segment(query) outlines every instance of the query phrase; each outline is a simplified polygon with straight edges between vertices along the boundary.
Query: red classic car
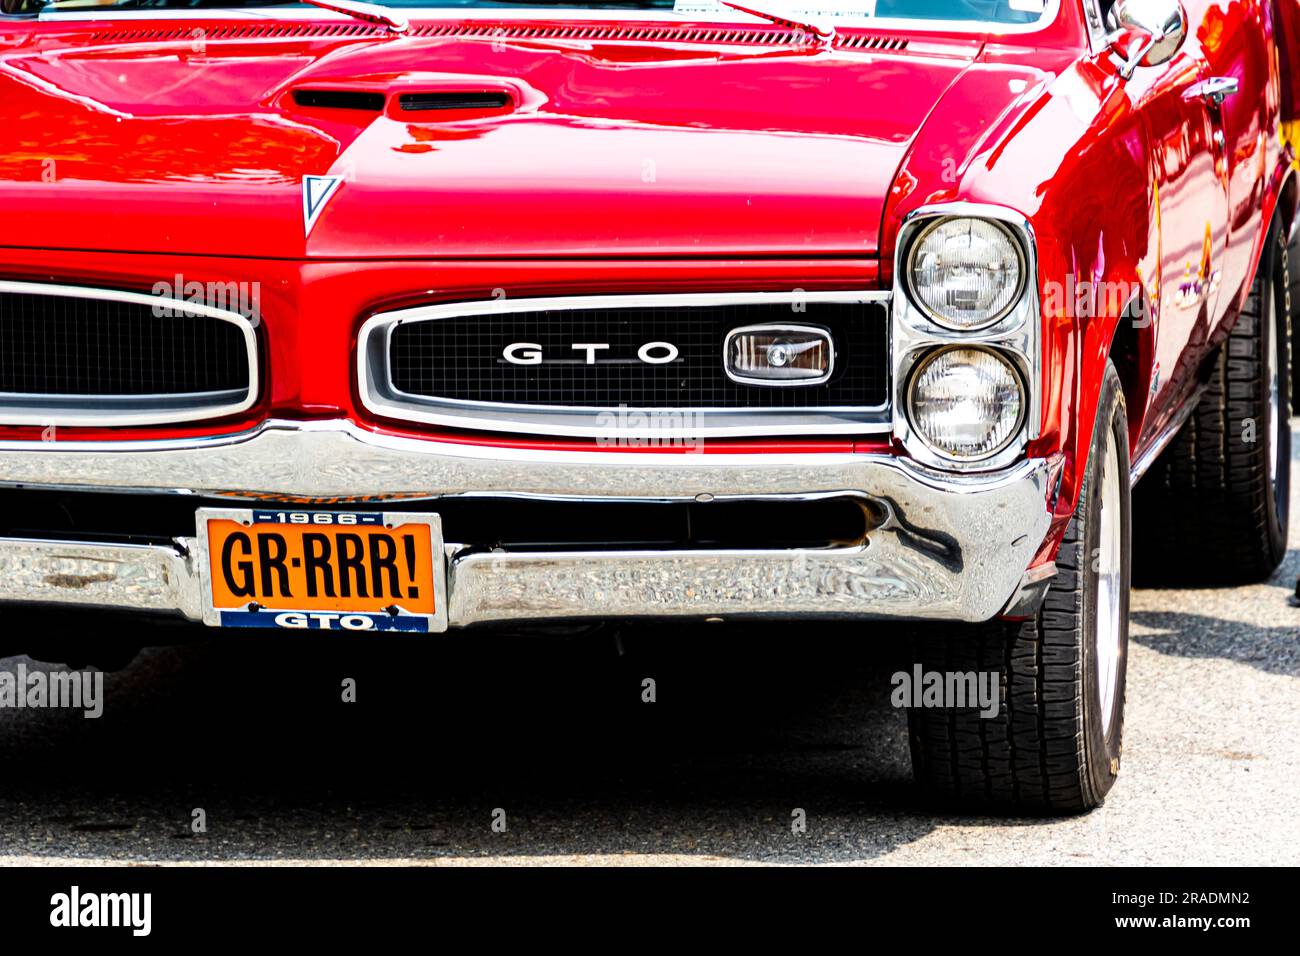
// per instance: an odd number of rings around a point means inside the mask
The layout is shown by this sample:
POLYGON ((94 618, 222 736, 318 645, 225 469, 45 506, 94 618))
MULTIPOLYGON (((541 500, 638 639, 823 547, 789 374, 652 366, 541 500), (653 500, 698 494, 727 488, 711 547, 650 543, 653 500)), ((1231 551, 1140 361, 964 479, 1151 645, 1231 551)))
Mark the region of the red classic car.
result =
POLYGON ((919 625, 917 666, 942 674, 994 674, 998 707, 912 707, 910 723, 917 778, 939 797, 1059 812, 1099 805, 1120 769, 1130 569, 1151 580, 1235 583, 1267 578, 1285 553, 1290 462, 1290 243, 1297 205, 1295 0, 558 0, 267 3, 212 0, 0 0, 0 600, 36 615, 119 609, 131 626, 87 632, 76 653, 44 644, 57 628, 6 628, 7 651, 103 664, 156 614, 224 627, 416 632, 577 619, 898 619, 945 622, 919 625))

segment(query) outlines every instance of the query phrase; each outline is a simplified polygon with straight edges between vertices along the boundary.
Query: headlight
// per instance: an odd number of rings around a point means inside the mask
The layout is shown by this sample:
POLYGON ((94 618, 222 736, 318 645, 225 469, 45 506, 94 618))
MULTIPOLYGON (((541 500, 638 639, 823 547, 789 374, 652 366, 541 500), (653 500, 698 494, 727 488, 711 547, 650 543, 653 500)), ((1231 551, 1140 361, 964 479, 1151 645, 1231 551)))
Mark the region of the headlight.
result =
POLYGON ((1010 363, 998 353, 982 348, 948 347, 932 353, 922 360, 913 372, 908 392, 908 412, 912 427, 927 445, 940 454, 959 460, 975 460, 989 457, 1006 447, 1018 432, 1024 416, 1025 398, 1021 377, 1010 363))
POLYGON ((910 249, 907 269, 909 286, 918 304, 934 321, 954 331, 974 331, 993 324, 1006 315, 1019 296, 1023 279, 1023 260, 1019 245, 1007 229, 994 221, 964 217, 939 220, 921 233, 910 249))

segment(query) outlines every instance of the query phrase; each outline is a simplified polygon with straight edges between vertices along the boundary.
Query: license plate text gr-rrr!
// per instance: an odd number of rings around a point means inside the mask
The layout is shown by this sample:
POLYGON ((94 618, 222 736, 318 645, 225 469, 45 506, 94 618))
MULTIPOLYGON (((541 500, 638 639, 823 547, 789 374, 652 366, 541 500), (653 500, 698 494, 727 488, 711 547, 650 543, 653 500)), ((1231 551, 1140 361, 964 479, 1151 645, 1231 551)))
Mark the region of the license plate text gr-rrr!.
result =
POLYGON ((207 568, 205 622, 216 625, 338 630, 438 630, 443 593, 440 522, 437 515, 199 509, 198 526, 207 568))

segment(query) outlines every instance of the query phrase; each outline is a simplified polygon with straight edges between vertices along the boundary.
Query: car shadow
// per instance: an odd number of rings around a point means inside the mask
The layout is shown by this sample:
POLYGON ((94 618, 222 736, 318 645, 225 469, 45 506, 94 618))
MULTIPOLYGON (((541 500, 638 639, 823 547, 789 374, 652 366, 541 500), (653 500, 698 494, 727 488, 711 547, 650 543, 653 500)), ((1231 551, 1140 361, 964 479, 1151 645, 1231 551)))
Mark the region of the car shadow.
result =
POLYGON ((1250 665, 1266 673, 1285 676, 1300 676, 1300 608, 1289 608, 1295 619, 1295 625, 1270 627, 1223 618, 1191 613, 1138 611, 1131 614, 1131 621, 1143 627, 1131 631, 1131 641, 1163 654, 1189 658, 1216 658, 1250 665))
POLYGON ((1165 606, 1194 607, 1207 613, 1134 608, 1130 613, 1132 641, 1164 654, 1182 657, 1216 658, 1248 664, 1268 673, 1295 676, 1300 673, 1300 608, 1293 600, 1300 567, 1300 549, 1291 548, 1269 580, 1240 588, 1144 588, 1133 591, 1136 605, 1153 600, 1165 606), (1233 607, 1240 604, 1244 587, 1269 594, 1267 600, 1259 601, 1252 594, 1250 619, 1233 614, 1233 607), (1268 616, 1289 622, 1274 627, 1258 621, 1259 609, 1267 611, 1277 609, 1268 616), (1174 599, 1165 600, 1162 590, 1174 599), (1213 613, 1221 607, 1223 614, 1213 613))
POLYGON ((1043 819, 952 818, 920 803, 911 782, 905 714, 889 705, 890 675, 903 665, 905 632, 879 624, 727 626, 628 627, 618 632, 521 636, 482 631, 398 644, 322 638, 225 638, 146 652, 125 671, 107 675, 104 717, 90 721, 71 711, 0 711, 0 856, 138 861, 428 861, 465 856, 517 861, 589 855, 631 863, 650 855, 725 858, 740 862, 863 862, 882 857, 946 824, 1036 827, 1043 819), (345 680, 355 681, 355 702, 343 702, 345 680), (206 833, 192 826, 201 809, 206 833), (807 830, 794 832, 801 810, 807 830))

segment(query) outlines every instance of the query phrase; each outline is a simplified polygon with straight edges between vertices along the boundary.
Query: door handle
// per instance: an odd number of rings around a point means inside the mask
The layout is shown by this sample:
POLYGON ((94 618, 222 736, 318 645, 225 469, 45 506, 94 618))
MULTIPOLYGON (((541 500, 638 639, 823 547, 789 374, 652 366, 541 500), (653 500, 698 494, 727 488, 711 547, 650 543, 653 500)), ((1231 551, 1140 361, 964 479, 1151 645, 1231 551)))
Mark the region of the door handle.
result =
POLYGON ((1184 93, 1184 99, 1190 99, 1200 97, 1211 101, 1216 105, 1221 105, 1227 96, 1237 93, 1239 88, 1238 78, 1225 76, 1215 76, 1198 82, 1188 87, 1184 93))

